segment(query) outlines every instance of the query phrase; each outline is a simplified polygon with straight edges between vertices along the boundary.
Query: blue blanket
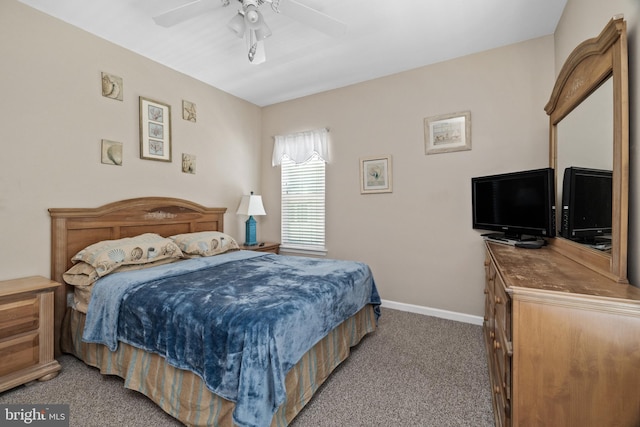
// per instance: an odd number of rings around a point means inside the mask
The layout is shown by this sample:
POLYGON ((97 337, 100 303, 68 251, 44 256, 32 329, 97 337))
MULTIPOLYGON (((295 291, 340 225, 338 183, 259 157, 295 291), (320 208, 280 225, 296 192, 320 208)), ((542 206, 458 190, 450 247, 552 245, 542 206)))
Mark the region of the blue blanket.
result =
POLYGON ((380 300, 369 266, 358 262, 275 255, 249 251, 238 251, 206 258, 199 258, 137 271, 109 275, 94 284, 83 336, 84 341, 101 343, 115 350, 118 340, 163 356, 173 366, 198 373, 211 391, 236 403, 233 419, 240 426, 266 426, 270 424, 273 414, 286 398, 285 377, 290 368, 316 343, 339 324, 368 304, 375 304, 377 316, 380 300))

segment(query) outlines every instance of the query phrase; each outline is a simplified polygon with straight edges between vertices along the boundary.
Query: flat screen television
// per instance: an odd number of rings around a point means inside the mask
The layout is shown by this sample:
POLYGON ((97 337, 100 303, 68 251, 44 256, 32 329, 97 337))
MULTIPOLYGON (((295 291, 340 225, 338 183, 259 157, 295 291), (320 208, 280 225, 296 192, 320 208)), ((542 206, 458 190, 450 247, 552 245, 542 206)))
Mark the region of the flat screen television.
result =
POLYGON ((596 243, 597 237, 604 237, 611 234, 612 224, 612 171, 577 167, 565 168, 563 180, 562 208, 560 236, 583 243, 596 243))
POLYGON ((496 231, 508 239, 522 240, 532 236, 555 237, 555 187, 554 170, 550 168, 539 169, 515 172, 472 178, 472 193, 473 229, 496 231))

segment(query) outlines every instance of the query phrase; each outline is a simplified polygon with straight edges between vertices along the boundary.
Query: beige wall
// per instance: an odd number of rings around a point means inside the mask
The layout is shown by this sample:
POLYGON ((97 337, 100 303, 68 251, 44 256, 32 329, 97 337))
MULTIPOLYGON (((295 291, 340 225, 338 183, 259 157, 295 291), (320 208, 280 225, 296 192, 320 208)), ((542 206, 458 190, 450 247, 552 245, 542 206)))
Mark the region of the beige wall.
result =
MULTIPOLYGON (((0 88, 3 94, 0 102, 2 159, 0 163, 0 235, 2 239, 0 280, 34 274, 49 275, 49 207, 96 206, 124 198, 151 195, 182 197, 210 206, 228 206, 227 231, 242 240, 244 233, 234 211, 241 195, 251 190, 262 192, 268 215, 257 219, 260 240, 279 240, 279 169, 270 167, 272 135, 326 126, 331 129, 332 160, 327 170, 327 243, 329 257, 362 260, 371 265, 384 300, 480 316, 483 311, 483 246, 478 232, 471 229, 470 202, 470 177, 547 166, 547 115, 543 112, 559 65, 578 42, 596 35, 612 14, 624 12, 629 24, 632 118, 638 97, 633 70, 638 69, 636 33, 637 6, 633 0, 613 0, 604 4, 598 0, 570 0, 555 37, 548 36, 261 109, 40 13, 13 0, 0 2, 0 88), (138 96, 148 97, 171 104, 173 111, 173 163, 164 163, 138 159, 138 96), (473 150, 426 156, 424 150, 423 117, 465 110, 471 110, 473 150), (362 196, 359 192, 359 157, 384 154, 393 155, 394 193, 362 196), (110 72, 124 78, 125 96, 123 103, 100 96, 100 71, 110 72), (104 138, 124 142, 124 166, 100 165, 100 140, 104 138), (180 106, 183 98, 198 105, 198 122, 194 124, 180 119, 180 106), (179 158, 183 152, 197 155, 197 174, 181 174, 179 158)), ((632 119, 630 275, 637 282, 637 214, 636 130, 632 119)))
POLYGON ((636 286, 640 285, 640 185, 639 158, 638 149, 640 145, 640 137, 637 118, 640 95, 640 87, 638 80, 640 65, 640 46, 638 32, 640 13, 640 3, 635 0, 612 0, 604 2, 600 0, 568 0, 566 7, 555 34, 555 40, 556 74, 574 47, 584 40, 594 37, 599 33, 612 16, 622 13, 627 23, 629 70, 630 160, 629 164, 630 180, 629 208, 629 241, 628 274, 630 282, 636 286))
POLYGON ((269 239, 279 239, 279 169, 269 167, 274 135, 322 127, 330 127, 332 161, 327 168, 327 245, 329 257, 364 261, 371 266, 382 298, 390 301, 480 316, 484 307, 483 243, 479 232, 471 229, 471 177, 495 173, 548 166, 548 145, 547 117, 543 109, 551 92, 554 77, 553 38, 549 36, 466 57, 263 108, 263 151, 262 192, 268 214, 259 225, 269 239), (473 150, 426 156, 424 150, 423 118, 465 110, 471 111, 473 150), (359 189, 359 157, 385 154, 393 155, 393 193, 361 195, 359 189))
POLYGON ((12 0, 3 0, 0 4, 0 202, 0 280, 37 274, 49 277, 50 225, 47 207, 94 207, 125 198, 147 196, 183 197, 208 206, 225 206, 231 208, 225 218, 227 231, 237 237, 245 235, 235 214, 241 195, 259 187, 261 108, 169 69, 12 0), (138 96, 149 97, 171 105, 173 117, 173 163, 139 160, 138 96), (100 164, 100 142, 102 138, 123 142, 124 158, 122 167, 100 164), (115 74, 124 78, 124 101, 115 101, 101 96, 101 71, 115 74), (181 103, 183 99, 196 103, 198 111, 197 124, 181 119, 181 103), (181 153, 197 155, 196 175, 181 173, 181 153))

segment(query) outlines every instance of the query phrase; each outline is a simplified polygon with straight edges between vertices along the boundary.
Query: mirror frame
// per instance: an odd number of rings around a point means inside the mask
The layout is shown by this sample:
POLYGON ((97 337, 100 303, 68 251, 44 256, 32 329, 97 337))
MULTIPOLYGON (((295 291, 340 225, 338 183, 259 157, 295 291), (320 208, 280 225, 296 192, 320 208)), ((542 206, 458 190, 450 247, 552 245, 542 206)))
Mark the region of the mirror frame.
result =
MULTIPOLYGON (((622 16, 614 16, 597 37, 585 41, 575 48, 565 62, 558 76, 549 101, 544 108, 550 118, 550 142, 549 147, 550 167, 557 169, 557 124, 609 78, 613 78, 613 135, 612 246, 610 254, 602 252, 558 236, 549 240, 550 247, 570 258, 620 283, 627 283, 628 197, 629 141, 628 84, 628 66, 626 24, 622 16)), ((556 185, 562 174, 556 172, 556 185)), ((556 199, 556 206, 562 203, 556 199)))

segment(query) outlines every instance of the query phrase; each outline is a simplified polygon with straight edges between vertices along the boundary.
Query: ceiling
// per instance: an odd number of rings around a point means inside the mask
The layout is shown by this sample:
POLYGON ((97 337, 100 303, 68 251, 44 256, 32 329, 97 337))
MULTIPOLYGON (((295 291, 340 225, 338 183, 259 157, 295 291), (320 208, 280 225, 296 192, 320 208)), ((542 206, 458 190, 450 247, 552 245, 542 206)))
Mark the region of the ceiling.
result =
POLYGON ((155 61, 259 106, 264 106, 360 82, 482 51, 554 33, 567 0, 296 0, 347 24, 346 33, 339 37, 331 37, 284 14, 274 12, 268 4, 263 4, 259 9, 274 34, 265 40, 266 62, 256 65, 248 62, 245 42, 227 29, 227 23, 236 14, 240 3, 231 0, 231 6, 223 7, 222 0, 199 0, 216 4, 198 16, 168 28, 156 25, 152 17, 192 0, 18 0, 25 4, 155 61))

